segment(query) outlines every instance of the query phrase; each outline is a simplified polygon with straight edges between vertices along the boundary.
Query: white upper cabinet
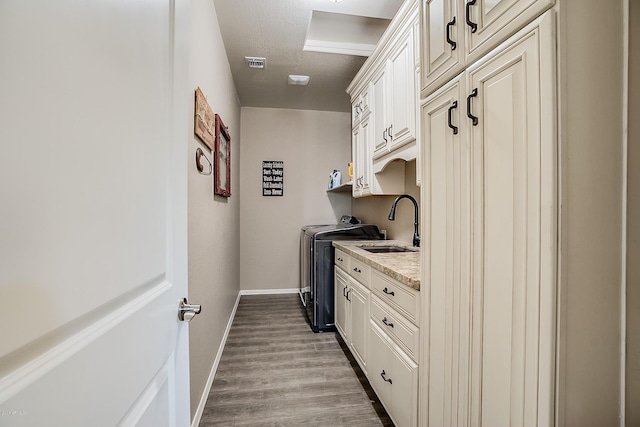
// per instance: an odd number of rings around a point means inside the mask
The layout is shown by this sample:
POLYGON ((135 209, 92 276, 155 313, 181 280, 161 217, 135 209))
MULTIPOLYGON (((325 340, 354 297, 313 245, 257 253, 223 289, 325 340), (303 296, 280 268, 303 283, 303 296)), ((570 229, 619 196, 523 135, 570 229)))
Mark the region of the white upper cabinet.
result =
POLYGON ((458 10, 460 4, 459 0, 422 0, 420 15, 422 24, 421 63, 421 81, 423 89, 435 83, 438 78, 446 73, 446 80, 464 68, 464 27, 459 20, 463 18, 458 10))
POLYGON ((372 91, 372 106, 373 112, 372 116, 373 126, 373 159, 378 158, 388 152, 388 141, 387 110, 386 106, 387 100, 387 65, 386 61, 374 76, 371 81, 372 91))
POLYGON ((420 16, 422 21, 421 72, 422 96, 427 96, 470 64, 485 54, 554 4, 554 0, 422 0, 420 16))
POLYGON ((399 44, 394 48, 389 59, 389 100, 387 104, 389 112, 389 129, 387 133, 390 141, 389 151, 393 151, 403 145, 416 140, 416 121, 417 101, 418 97, 415 91, 414 38, 412 25, 401 39, 399 44))
POLYGON ((369 86, 365 86, 361 92, 352 102, 352 126, 354 127, 364 118, 370 113, 369 104, 369 86))
POLYGON ((371 169, 370 162, 366 160, 370 158, 370 137, 371 133, 370 126, 370 118, 366 117, 354 127, 352 135, 352 156, 354 164, 354 174, 352 188, 352 194, 355 198, 371 194, 371 169))
POLYGON ((372 80, 373 91, 374 139, 374 148, 373 159, 375 160, 390 153, 405 144, 416 140, 416 127, 417 95, 415 91, 414 39, 413 32, 413 27, 409 27, 394 47, 390 54, 372 80))
POLYGON ((354 179, 362 178, 359 183, 354 182, 353 196, 383 195, 402 194, 404 190, 404 165, 398 163, 416 160, 418 156, 417 131, 417 124, 419 116, 419 83, 417 73, 419 67, 417 43, 418 23, 418 0, 407 0, 403 5, 381 38, 374 52, 365 63, 347 89, 352 101, 352 120, 353 130, 352 149, 354 169, 361 171, 354 179), (365 136, 360 126, 365 122, 369 132, 365 136), (368 178, 368 190, 366 183, 368 178))
POLYGON ((387 170, 381 174, 374 174, 371 152, 373 148, 371 143, 372 137, 372 123, 375 123, 372 113, 364 117, 354 128, 352 132, 352 157, 354 164, 354 172, 352 188, 352 196, 355 198, 373 195, 390 194, 402 194, 405 188, 404 177, 404 164, 397 162, 387 167, 387 170))

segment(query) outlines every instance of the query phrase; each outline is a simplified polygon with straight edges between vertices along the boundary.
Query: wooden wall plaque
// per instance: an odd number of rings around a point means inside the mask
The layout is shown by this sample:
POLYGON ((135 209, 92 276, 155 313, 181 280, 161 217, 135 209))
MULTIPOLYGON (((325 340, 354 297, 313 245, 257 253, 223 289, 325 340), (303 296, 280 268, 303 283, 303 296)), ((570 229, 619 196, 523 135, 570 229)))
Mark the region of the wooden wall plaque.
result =
POLYGON ((215 132, 215 115, 208 103, 201 89, 198 87, 195 93, 195 107, 194 128, 194 132, 210 150, 214 150, 215 132))

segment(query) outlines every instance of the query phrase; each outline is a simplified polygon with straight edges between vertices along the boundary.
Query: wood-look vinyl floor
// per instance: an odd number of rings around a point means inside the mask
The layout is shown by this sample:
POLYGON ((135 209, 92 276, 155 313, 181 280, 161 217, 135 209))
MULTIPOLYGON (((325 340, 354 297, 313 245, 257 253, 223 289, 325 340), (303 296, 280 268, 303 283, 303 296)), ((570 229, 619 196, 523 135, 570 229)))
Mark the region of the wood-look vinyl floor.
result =
POLYGON ((238 426, 265 427, 288 426, 319 427, 394 426, 371 388, 366 378, 342 340, 336 332, 313 333, 308 325, 297 294, 242 296, 199 426, 238 426))

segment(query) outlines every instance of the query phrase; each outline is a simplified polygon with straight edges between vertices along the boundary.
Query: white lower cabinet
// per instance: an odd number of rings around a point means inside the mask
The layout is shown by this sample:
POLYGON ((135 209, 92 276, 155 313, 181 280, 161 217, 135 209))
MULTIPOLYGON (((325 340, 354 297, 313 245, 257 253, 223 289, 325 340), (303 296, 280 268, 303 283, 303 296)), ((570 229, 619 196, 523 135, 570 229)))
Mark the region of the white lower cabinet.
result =
POLYGON ((385 304, 376 296, 372 296, 370 305, 371 321, 375 323, 405 351, 413 360, 417 360, 419 355, 420 334, 418 327, 406 320, 406 318, 385 304))
POLYGON ((360 366, 397 427, 416 427, 418 418, 418 360, 420 349, 420 333, 417 323, 419 316, 417 301, 419 292, 376 270, 337 249, 335 271, 335 323, 337 329, 360 366))
POLYGON ((343 270, 336 265, 334 282, 335 290, 335 322, 336 328, 344 340, 365 374, 367 370, 367 353, 368 335, 367 330, 369 318, 369 311, 370 291, 363 285, 351 277, 343 270))
POLYGON ((397 427, 416 426, 418 411, 417 400, 418 386, 418 365, 413 361, 378 327, 372 319, 369 325, 370 346, 369 369, 368 375, 369 381, 397 427))
POLYGON ((367 329, 369 314, 369 309, 370 291, 351 279, 350 284, 350 291, 348 295, 348 299, 350 312, 351 325, 349 346, 352 353, 366 374, 367 370, 367 329))
POLYGON ((337 330, 345 341, 348 342, 348 336, 350 335, 347 328, 348 324, 347 314, 348 312, 348 302, 346 293, 348 289, 349 283, 348 275, 336 265, 334 280, 334 287, 335 291, 334 294, 334 313, 335 318, 334 322, 337 330))

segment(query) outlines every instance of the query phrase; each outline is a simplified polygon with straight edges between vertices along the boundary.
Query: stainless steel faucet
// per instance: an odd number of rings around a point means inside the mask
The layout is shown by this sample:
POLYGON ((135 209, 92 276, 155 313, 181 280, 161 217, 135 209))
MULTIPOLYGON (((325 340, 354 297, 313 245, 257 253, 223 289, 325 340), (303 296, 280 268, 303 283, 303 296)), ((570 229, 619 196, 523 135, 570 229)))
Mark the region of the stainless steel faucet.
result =
POLYGON ((410 200, 414 205, 414 224, 413 247, 420 247, 420 237, 418 231, 418 227, 419 225, 418 220, 419 216, 418 205, 417 201, 411 195, 404 194, 397 197, 392 204, 391 210, 388 218, 391 222, 395 220, 395 213, 397 204, 401 199, 406 198, 410 200))

